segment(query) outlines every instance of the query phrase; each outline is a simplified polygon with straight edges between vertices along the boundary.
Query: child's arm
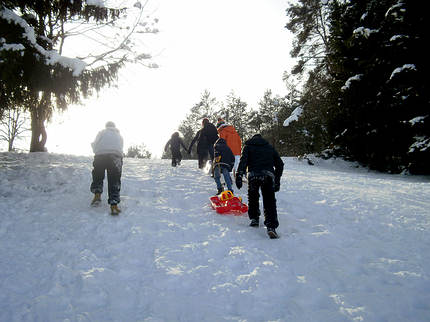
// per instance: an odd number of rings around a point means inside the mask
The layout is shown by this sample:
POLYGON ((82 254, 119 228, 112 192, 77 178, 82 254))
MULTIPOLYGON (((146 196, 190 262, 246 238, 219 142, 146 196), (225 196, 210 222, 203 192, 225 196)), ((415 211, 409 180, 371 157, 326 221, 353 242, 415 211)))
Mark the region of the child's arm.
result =
POLYGON ((171 143, 171 139, 169 139, 165 146, 164 151, 166 152, 170 143, 171 143))
POLYGON ((242 153, 240 159, 240 160, 237 171, 237 176, 241 176, 245 174, 248 161, 248 148, 249 147, 245 146, 242 151, 242 153))
POLYGON ((192 146, 193 146, 195 142, 199 139, 201 132, 201 130, 199 130, 196 134, 191 143, 190 144, 190 145, 187 151, 189 153, 191 153, 192 146))
POLYGON ((188 150, 184 143, 182 139, 180 139, 180 144, 184 149, 184 150, 188 152, 188 150))

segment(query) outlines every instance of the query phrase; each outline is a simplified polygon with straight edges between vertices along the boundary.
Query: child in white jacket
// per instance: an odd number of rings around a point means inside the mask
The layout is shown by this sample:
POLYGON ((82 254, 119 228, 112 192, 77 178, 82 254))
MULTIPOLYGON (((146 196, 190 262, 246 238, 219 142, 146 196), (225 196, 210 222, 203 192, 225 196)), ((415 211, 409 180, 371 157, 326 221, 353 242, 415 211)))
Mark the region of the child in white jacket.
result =
POLYGON ((101 195, 103 191, 103 183, 105 175, 105 170, 107 171, 108 187, 108 202, 111 206, 112 213, 116 214, 120 212, 118 205, 120 201, 121 178, 123 159, 123 139, 118 130, 113 122, 110 121, 106 123, 106 128, 99 132, 91 145, 95 155, 94 158, 92 174, 92 181, 90 189, 94 196, 92 203, 92 205, 98 205, 101 201, 101 195))

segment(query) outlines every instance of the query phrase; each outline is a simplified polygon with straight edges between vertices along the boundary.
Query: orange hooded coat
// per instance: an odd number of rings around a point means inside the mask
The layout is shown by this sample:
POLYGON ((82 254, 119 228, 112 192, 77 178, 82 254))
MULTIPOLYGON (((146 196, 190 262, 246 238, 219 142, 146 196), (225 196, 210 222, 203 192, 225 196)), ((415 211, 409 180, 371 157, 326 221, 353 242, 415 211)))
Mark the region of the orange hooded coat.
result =
POLYGON ((241 153, 241 148, 242 142, 237 132, 233 126, 224 124, 222 124, 218 127, 217 131, 218 130, 219 137, 225 139, 226 142, 229 147, 232 151, 234 155, 240 155, 241 153))

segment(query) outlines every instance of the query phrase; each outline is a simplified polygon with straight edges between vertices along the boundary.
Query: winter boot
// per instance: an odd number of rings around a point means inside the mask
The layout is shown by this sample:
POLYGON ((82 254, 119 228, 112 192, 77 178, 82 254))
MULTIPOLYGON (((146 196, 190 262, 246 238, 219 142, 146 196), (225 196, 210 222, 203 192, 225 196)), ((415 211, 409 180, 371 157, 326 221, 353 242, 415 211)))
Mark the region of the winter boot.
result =
POLYGON ((278 234, 276 232, 275 228, 267 228, 267 233, 270 238, 270 239, 274 239, 278 238, 278 234))
POLYGON ((121 209, 117 207, 119 206, 115 204, 110 206, 111 210, 111 214, 114 215, 118 215, 121 211, 121 209))
POLYGON ((101 202, 101 194, 99 193, 95 193, 94 196, 93 200, 91 201, 91 205, 94 206, 98 206, 101 202))
POLYGON ((217 195, 221 194, 224 190, 223 188, 218 188, 217 195))
POLYGON ((250 225, 248 226, 255 227, 259 227, 259 220, 257 219, 251 219, 250 225))

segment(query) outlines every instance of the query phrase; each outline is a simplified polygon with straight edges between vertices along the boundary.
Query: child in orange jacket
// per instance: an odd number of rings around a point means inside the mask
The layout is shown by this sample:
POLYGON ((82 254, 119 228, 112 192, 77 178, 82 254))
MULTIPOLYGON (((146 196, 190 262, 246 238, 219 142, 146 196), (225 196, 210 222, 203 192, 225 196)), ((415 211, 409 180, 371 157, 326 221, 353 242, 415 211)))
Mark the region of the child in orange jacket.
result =
POLYGON ((240 159, 241 152, 242 146, 242 142, 239 135, 234 127, 234 126, 226 124, 222 118, 219 118, 216 126, 218 131, 219 137, 224 139, 235 157, 235 162, 233 168, 233 175, 235 175, 240 159))

